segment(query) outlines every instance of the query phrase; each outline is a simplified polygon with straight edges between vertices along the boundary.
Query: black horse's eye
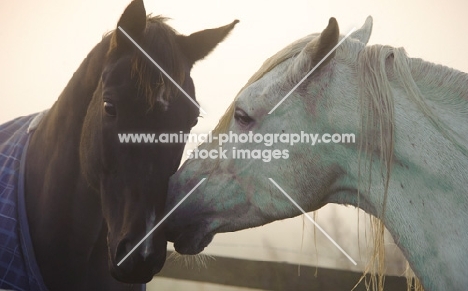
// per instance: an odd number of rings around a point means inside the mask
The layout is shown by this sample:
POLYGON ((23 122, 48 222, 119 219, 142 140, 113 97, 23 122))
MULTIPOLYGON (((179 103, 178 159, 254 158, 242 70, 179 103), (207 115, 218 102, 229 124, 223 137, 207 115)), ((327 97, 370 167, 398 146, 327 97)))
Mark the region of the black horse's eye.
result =
POLYGON ((116 109, 114 105, 115 104, 113 104, 108 101, 104 101, 104 111, 105 111, 107 115, 112 116, 116 116, 116 109))
POLYGON ((253 119, 249 116, 244 111, 240 109, 236 109, 235 112, 234 117, 237 122, 242 126, 245 127, 249 125, 253 122, 253 119))

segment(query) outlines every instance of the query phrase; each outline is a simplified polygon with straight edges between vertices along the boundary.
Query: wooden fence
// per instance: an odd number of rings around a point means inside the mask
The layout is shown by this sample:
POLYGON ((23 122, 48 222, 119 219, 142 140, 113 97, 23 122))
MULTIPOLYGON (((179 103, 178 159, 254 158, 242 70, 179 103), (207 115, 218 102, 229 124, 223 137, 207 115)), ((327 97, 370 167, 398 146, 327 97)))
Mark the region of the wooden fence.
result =
MULTIPOLYGON (((268 290, 291 290, 298 291, 305 290, 309 291, 320 290, 332 291, 337 290, 352 290, 361 277, 362 273, 347 271, 306 266, 300 266, 300 276, 298 273, 298 265, 289 263, 258 261, 215 256, 215 260, 208 260, 206 268, 200 267, 188 268, 179 262, 174 262, 168 261, 162 271, 158 276, 175 279, 210 283, 240 287, 268 290)), ((406 290, 406 277, 385 276, 385 290, 391 291, 406 290)), ((362 282, 353 290, 362 291, 366 290, 364 282, 362 282)))

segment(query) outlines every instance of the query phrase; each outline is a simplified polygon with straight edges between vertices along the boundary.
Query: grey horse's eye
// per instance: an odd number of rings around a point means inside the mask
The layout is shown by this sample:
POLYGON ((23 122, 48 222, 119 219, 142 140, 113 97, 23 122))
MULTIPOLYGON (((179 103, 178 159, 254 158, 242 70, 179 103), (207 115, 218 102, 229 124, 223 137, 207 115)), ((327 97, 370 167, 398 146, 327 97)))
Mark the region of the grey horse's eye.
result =
POLYGON ((244 127, 250 125, 253 121, 253 119, 246 113, 242 110, 240 109, 236 109, 234 115, 235 120, 242 126, 244 127))
POLYGON ((103 107, 104 105, 104 111, 105 111, 107 115, 112 116, 116 116, 116 110, 115 105, 108 101, 104 101, 103 107))

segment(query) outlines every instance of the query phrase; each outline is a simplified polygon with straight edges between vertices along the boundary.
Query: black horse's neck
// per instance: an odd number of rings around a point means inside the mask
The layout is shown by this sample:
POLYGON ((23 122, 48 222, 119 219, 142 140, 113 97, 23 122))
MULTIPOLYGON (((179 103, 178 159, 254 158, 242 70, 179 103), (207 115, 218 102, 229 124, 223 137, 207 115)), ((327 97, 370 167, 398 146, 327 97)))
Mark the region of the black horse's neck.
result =
POLYGON ((31 137, 27 155, 25 197, 31 237, 37 261, 46 284, 52 290, 59 290, 53 284, 58 282, 57 278, 71 286, 76 286, 77 290, 84 290, 82 284, 86 278, 81 278, 76 274, 86 274, 87 264, 92 261, 93 247, 99 245, 98 238, 102 236, 102 216, 98 196, 88 185, 81 173, 79 159, 79 144, 83 122, 89 105, 100 78, 102 68, 109 45, 110 36, 105 38, 93 49, 82 63, 69 82, 52 108, 31 137), (49 255, 53 249, 53 259, 49 255))

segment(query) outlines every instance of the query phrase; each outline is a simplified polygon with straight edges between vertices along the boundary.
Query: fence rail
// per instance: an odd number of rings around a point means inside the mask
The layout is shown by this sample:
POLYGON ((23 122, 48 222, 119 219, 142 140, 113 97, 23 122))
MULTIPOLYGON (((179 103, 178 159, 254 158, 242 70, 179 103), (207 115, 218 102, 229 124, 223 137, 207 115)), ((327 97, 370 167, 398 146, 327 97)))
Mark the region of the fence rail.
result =
MULTIPOLYGON (((300 266, 300 277, 298 271, 298 265, 281 262, 274 262, 247 260, 215 256, 215 260, 208 260, 206 268, 202 267, 198 267, 188 268, 180 262, 174 262, 168 261, 162 271, 157 276, 175 279, 210 283, 249 288, 269 290, 295 290, 299 291, 304 290, 310 291, 315 290, 341 290, 352 290, 361 277, 362 273, 340 270, 313 267, 309 266, 300 266)), ((406 277, 386 276, 385 281, 385 290, 406 290, 406 277)), ((364 282, 362 282, 353 290, 362 291, 366 290, 364 282)))

